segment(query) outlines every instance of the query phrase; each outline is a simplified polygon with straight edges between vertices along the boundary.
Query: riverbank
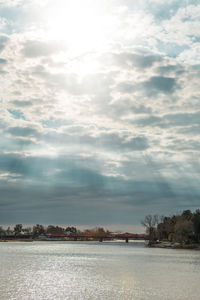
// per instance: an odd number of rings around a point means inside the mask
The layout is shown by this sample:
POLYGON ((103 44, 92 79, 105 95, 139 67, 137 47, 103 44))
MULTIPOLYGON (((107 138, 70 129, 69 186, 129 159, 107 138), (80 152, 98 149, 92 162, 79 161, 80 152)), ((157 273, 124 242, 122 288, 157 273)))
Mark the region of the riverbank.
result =
POLYGON ((192 244, 183 244, 179 243, 165 242, 155 242, 157 243, 152 243, 152 244, 148 246, 151 248, 159 248, 176 249, 187 249, 196 250, 200 250, 200 243, 192 244))
POLYGON ((146 242, 143 240, 130 240, 127 242, 123 239, 113 239, 91 238, 73 239, 75 238, 62 239, 64 238, 56 239, 40 239, 34 238, 36 239, 0 239, 0 242, 4 243, 5 242, 41 242, 120 242, 124 243, 139 242, 146 242))

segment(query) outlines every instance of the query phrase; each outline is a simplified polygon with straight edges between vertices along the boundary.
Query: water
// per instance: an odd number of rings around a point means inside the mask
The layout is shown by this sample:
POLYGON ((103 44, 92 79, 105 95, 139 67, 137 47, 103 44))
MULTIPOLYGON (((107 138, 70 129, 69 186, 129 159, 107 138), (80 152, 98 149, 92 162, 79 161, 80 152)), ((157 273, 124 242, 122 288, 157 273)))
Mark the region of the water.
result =
POLYGON ((0 300, 80 300, 156 300, 197 300, 200 296, 200 286, 199 282, 200 274, 200 251, 164 249, 153 249, 145 248, 143 243, 113 243, 105 242, 101 243, 85 242, 34 242, 30 243, 14 242, 9 242, 5 243, 0 243, 0 300))

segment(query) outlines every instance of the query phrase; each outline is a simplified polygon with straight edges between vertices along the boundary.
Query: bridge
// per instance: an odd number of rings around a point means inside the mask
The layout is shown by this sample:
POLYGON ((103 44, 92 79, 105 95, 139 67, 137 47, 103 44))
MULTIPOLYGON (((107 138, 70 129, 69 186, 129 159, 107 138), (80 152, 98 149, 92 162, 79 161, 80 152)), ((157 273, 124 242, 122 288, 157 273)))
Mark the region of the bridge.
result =
POLYGON ((94 232, 83 232, 85 233, 81 233, 59 234, 48 234, 47 236, 49 240, 61 239, 79 241, 86 241, 97 240, 100 242, 102 242, 108 240, 124 240, 127 244, 129 241, 130 240, 147 240, 148 238, 148 236, 144 234, 124 233, 114 233, 94 232))

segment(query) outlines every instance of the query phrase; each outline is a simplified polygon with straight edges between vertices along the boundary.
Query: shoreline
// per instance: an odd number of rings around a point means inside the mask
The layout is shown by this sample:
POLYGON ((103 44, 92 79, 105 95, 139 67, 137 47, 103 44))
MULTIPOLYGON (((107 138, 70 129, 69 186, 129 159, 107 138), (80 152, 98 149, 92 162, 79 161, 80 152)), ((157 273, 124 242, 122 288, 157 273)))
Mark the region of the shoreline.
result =
POLYGON ((182 245, 178 243, 161 242, 159 243, 154 243, 150 245, 147 246, 150 248, 154 248, 171 249, 177 249, 181 250, 179 249, 188 250, 200 250, 200 246, 199 242, 198 244, 182 244, 182 245))
MULTIPOLYGON (((180 249, 187 250, 195 250, 200 251, 200 244, 187 244, 183 245, 176 243, 164 242, 161 242, 157 243, 153 243, 150 245, 145 244, 147 248, 151 248, 168 249, 175 249, 182 250, 180 249)), ((98 242, 99 242, 98 238, 97 240, 80 240, 74 241, 74 239, 70 239, 66 240, 67 239, 50 240, 32 239, 12 239, 4 240, 0 239, 0 243, 11 242, 15 243, 16 242, 57 242, 98 242)), ((116 242, 118 240, 112 240, 112 242, 116 242)), ((106 242, 106 241, 107 240, 103 241, 106 242)))
MULTIPOLYGON (((80 239, 76 240, 72 239, 4 239, 6 240, 0 239, 0 242, 102 242, 119 242, 126 243, 125 240, 113 239, 112 240, 108 239, 103 240, 103 241, 98 238, 99 239, 80 239)), ((141 242, 141 241, 143 242, 145 240, 132 240, 127 243, 132 243, 132 241, 141 242)))

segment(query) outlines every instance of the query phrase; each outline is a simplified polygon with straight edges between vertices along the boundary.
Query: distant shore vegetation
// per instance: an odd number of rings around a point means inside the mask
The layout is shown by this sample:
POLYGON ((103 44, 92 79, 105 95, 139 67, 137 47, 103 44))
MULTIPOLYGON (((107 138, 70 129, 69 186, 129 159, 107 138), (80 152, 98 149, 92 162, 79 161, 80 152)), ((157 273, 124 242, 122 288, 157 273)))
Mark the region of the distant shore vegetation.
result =
POLYGON ((75 227, 74 226, 70 226, 64 227, 56 225, 50 225, 46 226, 39 224, 37 224, 31 227, 32 226, 25 226, 22 224, 16 224, 12 229, 10 226, 5 229, 3 226, 0 226, 0 236, 1 238, 8 237, 13 238, 11 237, 17 238, 30 237, 37 238, 40 236, 51 236, 60 237, 76 235, 86 233, 109 233, 109 231, 107 231, 102 227, 97 227, 93 229, 87 229, 83 231, 79 230, 75 227))
POLYGON ((80 230, 73 226, 64 227, 52 225, 44 226, 40 224, 37 224, 31 227, 25 227, 21 224, 16 224, 13 228, 9 227, 5 229, 0 225, 0 241, 15 240, 21 240, 25 241, 38 240, 71 240, 77 241, 78 240, 89 240, 87 241, 97 240, 101 241, 106 240, 121 239, 127 242, 131 239, 145 239, 148 237, 144 234, 130 233, 112 232, 101 227, 97 227, 90 229, 80 230))
POLYGON ((169 216, 147 215, 141 223, 146 229, 146 233, 149 238, 149 246, 165 246, 163 245, 170 246, 179 248, 195 248, 200 246, 200 209, 197 209, 194 213, 189 210, 185 210, 180 214, 169 216))
POLYGON ((118 238, 127 240, 130 239, 141 239, 148 240, 148 245, 152 247, 157 247, 192 248, 200 248, 200 208, 195 211, 185 210, 182 213, 170 216, 148 215, 143 219, 141 223, 146 229, 146 234, 121 233, 121 232, 114 233, 101 227, 97 227, 90 229, 80 230, 73 226, 62 227, 55 225, 50 225, 46 226, 39 224, 32 226, 24 226, 21 224, 17 224, 11 228, 10 226, 6 228, 0 225, 0 240, 23 240, 28 239, 32 240, 36 239, 45 240, 71 240, 69 239, 78 240, 93 240, 98 239, 101 241, 104 239, 113 239, 118 238))

